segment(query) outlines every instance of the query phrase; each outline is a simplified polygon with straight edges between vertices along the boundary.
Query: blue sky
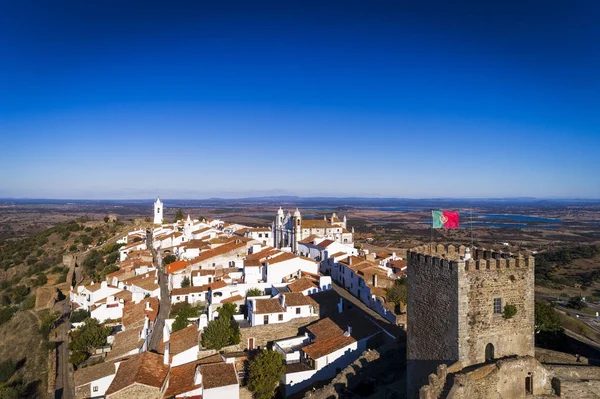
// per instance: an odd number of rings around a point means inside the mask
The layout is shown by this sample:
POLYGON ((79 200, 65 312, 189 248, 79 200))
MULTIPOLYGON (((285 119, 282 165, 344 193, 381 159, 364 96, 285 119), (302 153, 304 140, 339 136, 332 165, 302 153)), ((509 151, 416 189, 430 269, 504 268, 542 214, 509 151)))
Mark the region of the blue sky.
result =
POLYGON ((377 1, 237 2, 42 1, 0 3, 0 197, 87 198, 192 198, 273 195, 389 196, 408 197, 479 197, 516 196, 600 198, 600 24, 600 3, 594 1, 396 2, 377 1))

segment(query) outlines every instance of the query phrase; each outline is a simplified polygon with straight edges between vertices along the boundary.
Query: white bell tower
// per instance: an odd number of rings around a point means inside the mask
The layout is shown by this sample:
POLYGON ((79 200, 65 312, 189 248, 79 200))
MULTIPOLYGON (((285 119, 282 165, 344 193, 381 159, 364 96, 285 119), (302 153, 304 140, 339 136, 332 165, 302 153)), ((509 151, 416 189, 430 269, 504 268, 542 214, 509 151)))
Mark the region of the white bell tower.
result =
POLYGON ((162 203, 158 197, 157 200, 154 204, 154 224, 161 224, 163 223, 163 219, 164 207, 162 203))

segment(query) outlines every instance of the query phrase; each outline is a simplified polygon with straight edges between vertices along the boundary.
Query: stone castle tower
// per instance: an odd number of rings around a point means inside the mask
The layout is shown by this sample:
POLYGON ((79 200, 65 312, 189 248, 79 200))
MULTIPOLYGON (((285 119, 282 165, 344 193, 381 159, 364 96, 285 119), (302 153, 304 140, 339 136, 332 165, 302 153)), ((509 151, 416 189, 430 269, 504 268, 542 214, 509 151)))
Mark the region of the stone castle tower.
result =
POLYGON ((156 201, 154 204, 154 224, 162 224, 163 222, 164 207, 162 203, 158 197, 156 201))
POLYGON ((449 366, 457 362, 463 367, 484 363, 496 359, 515 355, 534 356, 534 257, 524 257, 481 249, 473 249, 473 253, 463 246, 424 245, 407 252, 408 269, 407 300, 407 382, 408 398, 416 398, 421 387, 428 383, 428 374, 435 373, 438 365, 445 364, 449 366), (505 305, 515 305, 517 314, 507 319, 503 316, 505 305))

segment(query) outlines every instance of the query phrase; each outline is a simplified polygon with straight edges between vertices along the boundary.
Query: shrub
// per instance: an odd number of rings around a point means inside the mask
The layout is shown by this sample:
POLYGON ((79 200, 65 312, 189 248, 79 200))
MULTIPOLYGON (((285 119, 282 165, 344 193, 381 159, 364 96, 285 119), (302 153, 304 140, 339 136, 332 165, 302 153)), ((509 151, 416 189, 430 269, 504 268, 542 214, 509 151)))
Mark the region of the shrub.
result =
POLYGON ((3 307, 5 308, 0 308, 0 325, 6 323, 4 322, 8 322, 16 311, 16 307, 3 307))
POLYGON ((181 283, 181 288, 186 288, 190 286, 191 285, 190 278, 188 276, 184 276, 181 283))
POLYGON ((16 370, 16 366, 14 362, 10 359, 0 362, 0 383, 3 383, 9 380, 16 370))
POLYGON ((246 294, 246 297, 261 296, 263 295, 263 291, 258 288, 252 288, 248 290, 246 294))
POLYGON ((35 295, 31 294, 21 303, 21 310, 29 310, 34 308, 35 307, 36 297, 35 295))
POLYGON ((167 265, 176 261, 177 259, 175 255, 170 254, 163 258, 163 261, 164 265, 167 265))
POLYGON ((503 313, 503 318, 508 319, 512 318, 517 313, 517 309, 515 305, 510 304, 506 304, 508 305, 505 305, 503 313))
POLYGON ((87 319, 90 315, 89 312, 84 309, 78 309, 74 311, 73 311, 70 317, 70 322, 73 323, 77 323, 82 322, 87 319))

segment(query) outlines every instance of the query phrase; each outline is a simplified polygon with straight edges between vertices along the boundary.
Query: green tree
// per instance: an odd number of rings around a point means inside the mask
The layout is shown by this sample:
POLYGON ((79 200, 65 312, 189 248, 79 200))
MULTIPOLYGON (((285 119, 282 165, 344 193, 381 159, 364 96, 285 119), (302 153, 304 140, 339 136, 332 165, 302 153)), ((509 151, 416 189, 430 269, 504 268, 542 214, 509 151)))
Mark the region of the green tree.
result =
POLYGON ((559 316, 555 310, 552 306, 544 302, 535 301, 535 320, 534 324, 536 333, 544 332, 553 333, 559 333, 563 331, 562 323, 559 316))
POLYGON ((79 355, 72 356, 73 361, 72 363, 76 366, 78 365, 97 349, 103 347, 106 343, 107 338, 110 334, 110 328, 104 327, 95 318, 87 318, 84 325, 72 333, 72 340, 69 345, 69 349, 74 353, 79 353, 79 355))
POLYGON ((225 304, 224 304, 217 310, 219 314, 219 318, 224 318, 222 319, 230 320, 237 311, 237 306, 233 303, 227 303, 225 304))
POLYGON ((252 288, 246 291, 246 297, 261 296, 263 295, 263 291, 258 288, 252 288))
POLYGON ((175 255, 171 254, 163 258, 163 264, 166 265, 167 265, 176 261, 177 259, 175 255))
POLYGON ((108 223, 109 221, 109 217, 107 216, 105 216, 103 220, 104 220, 105 223, 108 223))
POLYGON ((182 209, 178 209, 178 211, 176 213, 174 220, 174 222, 176 222, 180 220, 183 220, 184 218, 185 217, 183 212, 182 209))
POLYGON ((5 307, 0 309, 0 325, 3 324, 11 319, 13 315, 16 311, 16 307, 5 307))
POLYGON ((78 323, 82 322, 88 318, 90 317, 90 313, 87 310, 83 309, 78 309, 74 311, 73 311, 70 317, 70 322, 73 323, 78 323))
POLYGON ((185 288, 190 287, 191 284, 190 279, 188 276, 184 276, 181 283, 181 288, 185 288))
POLYGON ((185 328, 189 325, 189 322, 185 313, 186 312, 179 312, 176 317, 175 320, 172 325, 171 330, 173 332, 175 332, 181 330, 185 328))
POLYGON ((232 330, 230 321, 225 319, 219 318, 220 319, 213 320, 209 322, 202 335, 202 344, 205 348, 219 350, 225 346, 229 345, 231 341, 232 330))
POLYGON ((81 242, 81 243, 86 246, 90 245, 92 242, 92 238, 89 236, 85 234, 83 234, 79 237, 81 242))
POLYGON ((56 323, 60 316, 60 312, 54 312, 48 314, 43 317, 42 318, 40 322, 39 330, 42 335, 47 338, 52 330, 53 329, 54 329, 56 323))
POLYGON ((269 399, 273 397, 275 389, 285 371, 283 363, 283 355, 276 351, 267 350, 263 350, 253 359, 249 363, 249 372, 248 387, 253 392, 256 399, 269 399))
POLYGON ((386 290, 386 300, 395 304, 396 312, 399 313, 401 304, 406 304, 407 299, 406 278, 402 278, 395 281, 393 286, 387 289, 386 290))
POLYGON ((581 297, 580 296, 576 296, 569 299, 568 304, 567 302, 567 307, 577 310, 581 310, 587 307, 587 303, 583 302, 581 297))

